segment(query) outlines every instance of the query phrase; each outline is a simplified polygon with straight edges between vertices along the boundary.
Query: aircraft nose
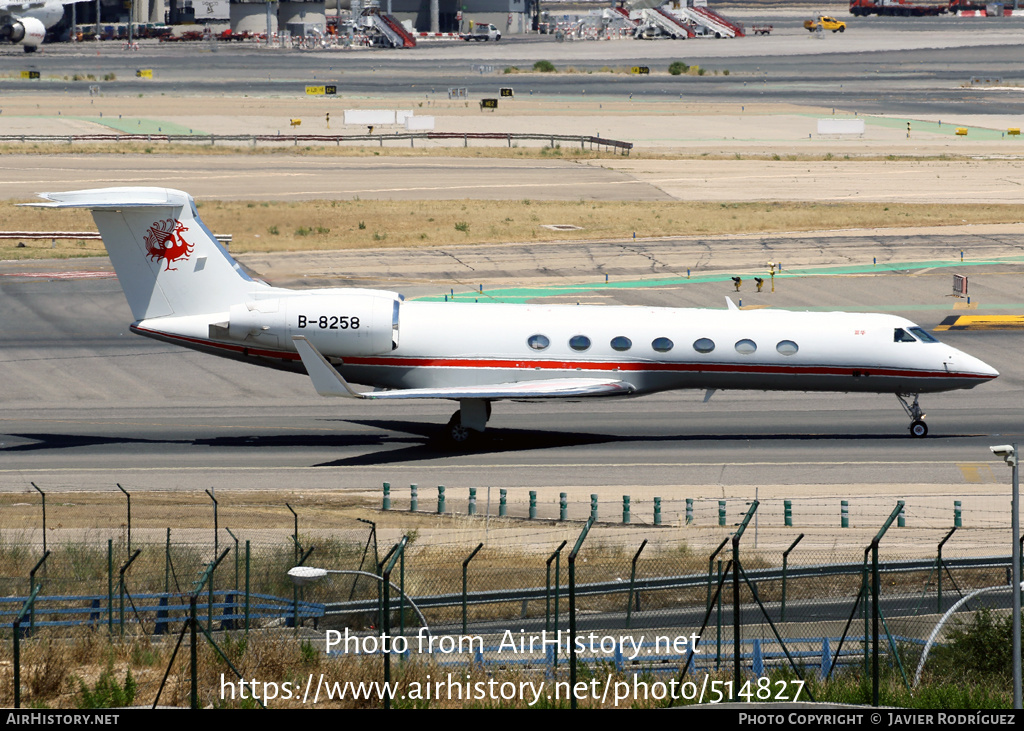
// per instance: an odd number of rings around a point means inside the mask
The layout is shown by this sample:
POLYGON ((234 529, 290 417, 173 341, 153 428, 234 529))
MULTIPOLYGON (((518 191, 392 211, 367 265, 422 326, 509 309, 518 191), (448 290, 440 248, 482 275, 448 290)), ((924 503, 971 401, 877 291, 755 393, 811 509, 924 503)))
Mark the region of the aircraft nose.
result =
POLYGON ((987 379, 994 379, 1000 375, 996 369, 983 361, 973 356, 957 351, 955 355, 954 362, 957 370, 987 379))

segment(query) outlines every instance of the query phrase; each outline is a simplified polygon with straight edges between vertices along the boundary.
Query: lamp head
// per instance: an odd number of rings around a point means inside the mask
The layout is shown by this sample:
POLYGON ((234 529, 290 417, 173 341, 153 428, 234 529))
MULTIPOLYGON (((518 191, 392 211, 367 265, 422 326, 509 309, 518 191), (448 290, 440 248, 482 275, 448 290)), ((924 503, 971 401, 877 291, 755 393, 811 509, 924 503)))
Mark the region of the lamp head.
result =
POLYGON ((990 449, 994 455, 1001 457, 1009 466, 1014 467, 1017 463, 1017 454, 1014 445, 1005 444, 1007 445, 1001 445, 991 446, 990 449))
POLYGON ((303 586, 312 583, 321 579, 329 574, 326 570, 319 568, 303 566, 295 566, 287 572, 292 581, 298 586, 303 586))

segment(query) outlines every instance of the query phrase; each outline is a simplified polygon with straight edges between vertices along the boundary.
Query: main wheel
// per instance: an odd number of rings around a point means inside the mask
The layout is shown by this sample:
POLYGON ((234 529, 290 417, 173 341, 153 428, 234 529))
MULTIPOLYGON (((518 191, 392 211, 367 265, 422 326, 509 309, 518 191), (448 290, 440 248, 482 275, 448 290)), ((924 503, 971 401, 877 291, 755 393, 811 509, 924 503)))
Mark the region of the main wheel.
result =
POLYGON ((911 423, 909 430, 912 437, 917 438, 924 438, 928 433, 928 428, 924 421, 920 420, 916 420, 911 423))
POLYGON ((447 434, 450 441, 456 445, 465 445, 472 441, 474 434, 473 430, 468 428, 459 423, 453 423, 448 426, 447 434))

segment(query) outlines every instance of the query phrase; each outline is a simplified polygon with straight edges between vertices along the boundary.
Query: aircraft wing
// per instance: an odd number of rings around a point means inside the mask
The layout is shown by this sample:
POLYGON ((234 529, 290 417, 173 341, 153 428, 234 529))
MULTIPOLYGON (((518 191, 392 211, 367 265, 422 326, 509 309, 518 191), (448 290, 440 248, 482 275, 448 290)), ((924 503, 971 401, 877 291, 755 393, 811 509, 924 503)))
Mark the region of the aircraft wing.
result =
POLYGON ((293 336, 293 341, 317 392, 322 396, 332 396, 367 399, 525 399, 628 395, 635 391, 635 387, 626 381, 595 378, 567 378, 436 388, 399 389, 369 392, 356 392, 304 336, 293 336))

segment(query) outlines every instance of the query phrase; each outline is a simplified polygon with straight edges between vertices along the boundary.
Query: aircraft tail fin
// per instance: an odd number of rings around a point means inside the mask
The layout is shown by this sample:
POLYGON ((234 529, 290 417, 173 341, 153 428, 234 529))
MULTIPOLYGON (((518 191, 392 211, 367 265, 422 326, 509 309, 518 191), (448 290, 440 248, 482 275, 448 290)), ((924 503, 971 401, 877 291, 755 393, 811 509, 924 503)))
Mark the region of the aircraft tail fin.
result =
POLYGON ((135 319, 140 320, 173 315, 178 316, 225 312, 234 304, 245 301, 259 285, 246 275, 200 219, 194 200, 185 192, 165 188, 124 187, 39 194, 48 202, 27 205, 58 208, 87 208, 91 211, 135 319))

